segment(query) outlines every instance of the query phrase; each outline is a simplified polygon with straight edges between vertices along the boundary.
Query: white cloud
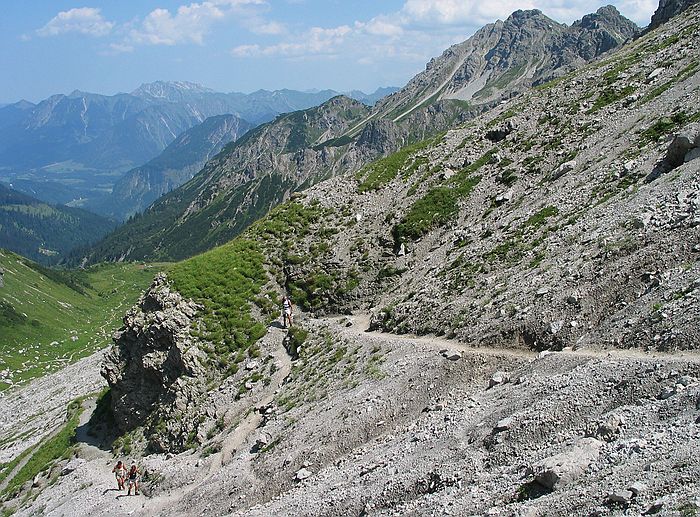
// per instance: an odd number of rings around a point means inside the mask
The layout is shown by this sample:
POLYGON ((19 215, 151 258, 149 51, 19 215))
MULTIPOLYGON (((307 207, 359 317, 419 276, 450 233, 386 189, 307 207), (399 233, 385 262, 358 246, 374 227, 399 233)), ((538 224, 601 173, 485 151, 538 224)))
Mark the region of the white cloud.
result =
POLYGON ((278 22, 273 21, 269 22, 259 21, 254 21, 250 26, 250 31, 256 34, 269 35, 279 35, 285 33, 286 29, 284 25, 278 22))
POLYGON ((98 8, 82 7, 60 12, 45 25, 36 31, 38 35, 44 37, 55 36, 71 32, 75 32, 92 36, 104 36, 110 33, 116 24, 104 19, 98 8))
MULTIPOLYGON (((187 43, 204 44, 204 38, 213 24, 224 19, 234 13, 243 13, 246 7, 265 5, 265 0, 210 0, 181 6, 172 14, 168 9, 159 8, 154 10, 146 16, 140 25, 129 32, 128 43, 133 44, 168 45, 175 45, 181 43, 187 43)), ((277 26, 268 24, 267 30, 272 31, 277 30, 277 26)))
POLYGON ((313 27, 303 34, 289 41, 267 46, 254 45, 241 45, 231 49, 231 54, 236 57, 276 56, 293 57, 299 57, 325 55, 333 55, 353 30, 348 26, 344 25, 333 28, 327 28, 313 27))

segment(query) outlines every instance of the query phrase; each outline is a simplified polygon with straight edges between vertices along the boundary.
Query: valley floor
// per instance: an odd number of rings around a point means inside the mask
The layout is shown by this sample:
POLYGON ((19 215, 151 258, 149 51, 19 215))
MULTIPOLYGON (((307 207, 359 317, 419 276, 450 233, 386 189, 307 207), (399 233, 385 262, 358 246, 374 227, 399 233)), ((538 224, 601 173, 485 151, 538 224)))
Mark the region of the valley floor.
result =
MULTIPOLYGON (((271 327, 261 346, 277 366, 270 384, 253 388, 236 403, 228 386, 222 386, 215 404, 226 424, 199 449, 176 455, 150 455, 140 462, 150 481, 144 484, 143 495, 127 497, 115 490, 112 454, 81 443, 71 469, 17 515, 96 515, 100 514, 185 515, 489 515, 633 515, 656 511, 661 515, 687 515, 700 507, 700 464, 696 461, 700 443, 700 355, 693 353, 669 354, 611 350, 573 350, 537 355, 523 350, 473 349, 454 341, 431 337, 398 336, 365 332, 367 317, 348 318, 304 321, 304 325, 319 335, 330 336, 335 351, 343 350, 344 358, 318 373, 328 359, 310 348, 291 362, 282 346, 284 331, 271 327)), ((24 400, 29 408, 39 401, 41 380, 13 393, 14 401, 24 400)), ((85 368, 85 387, 99 385, 96 369, 85 368)), ((5 396, 1 414, 15 410, 14 402, 5 396)))

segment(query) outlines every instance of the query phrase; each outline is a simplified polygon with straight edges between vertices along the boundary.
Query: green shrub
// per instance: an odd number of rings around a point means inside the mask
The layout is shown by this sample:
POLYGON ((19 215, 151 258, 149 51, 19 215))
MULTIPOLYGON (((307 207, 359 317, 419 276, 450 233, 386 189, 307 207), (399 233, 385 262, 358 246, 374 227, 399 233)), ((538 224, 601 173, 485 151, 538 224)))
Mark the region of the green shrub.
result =
POLYGON ((205 326, 203 335, 215 345, 218 354, 229 353, 248 348, 266 333, 266 328, 262 323, 255 320, 251 314, 251 303, 259 294, 268 279, 264 266, 264 258, 258 244, 247 239, 237 239, 225 245, 177 264, 169 273, 169 277, 178 292, 202 305, 201 316, 205 326))
MULTIPOLYGON (((398 171, 405 167, 414 154, 434 143, 434 139, 428 139, 403 148, 395 153, 380 159, 366 166, 357 173, 358 179, 364 178, 358 187, 358 191, 361 193, 381 188, 397 177, 398 171)), ((415 157, 411 168, 415 170, 422 164, 427 163, 427 159, 423 157, 415 157)))

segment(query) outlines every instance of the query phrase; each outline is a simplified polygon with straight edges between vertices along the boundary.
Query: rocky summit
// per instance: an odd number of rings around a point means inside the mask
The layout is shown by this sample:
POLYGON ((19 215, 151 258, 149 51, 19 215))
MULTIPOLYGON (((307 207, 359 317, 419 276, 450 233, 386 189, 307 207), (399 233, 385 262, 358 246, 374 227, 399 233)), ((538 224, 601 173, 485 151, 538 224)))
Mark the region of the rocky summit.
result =
MULTIPOLYGON (((163 515, 417 516, 694 515, 700 508, 700 353, 700 266, 700 130, 699 91, 700 5, 692 5, 665 22, 550 81, 539 83, 473 117, 409 146, 292 194, 225 244, 168 267, 127 314, 109 353, 1 397, 2 423, 4 508, 20 515, 94 515, 104 513, 163 515), (69 407, 68 421, 77 425, 74 457, 59 457, 30 480, 18 475, 33 453, 18 454, 19 436, 36 443, 70 398, 93 391, 100 372, 110 388, 97 399, 69 407), (115 480, 109 470, 116 459, 137 459, 143 474, 140 496, 108 498, 115 480), (290 330, 279 323, 280 299, 288 292, 296 309, 290 330), (40 382, 53 388, 39 393, 40 382)), ((296 158, 306 160, 305 148, 349 131, 372 113, 345 98, 333 99, 343 110, 300 112, 311 124, 265 125, 244 137, 252 147, 256 132, 298 144, 296 158), (341 126, 323 136, 328 120, 341 126)), ((188 215, 218 195, 215 187, 244 177, 243 168, 237 176, 208 174, 193 178, 208 187, 190 198, 188 215)), ((394 121, 367 123, 361 133, 392 131, 394 121)), ((231 155, 221 154, 206 166, 216 170, 231 155)), ((259 160, 288 160, 287 156, 260 154, 259 160)), ((542 14, 520 12, 504 23, 542 14)), ((604 20, 584 19, 580 24, 601 27, 604 20)), ((605 7, 595 15, 607 19, 614 11, 605 7)))

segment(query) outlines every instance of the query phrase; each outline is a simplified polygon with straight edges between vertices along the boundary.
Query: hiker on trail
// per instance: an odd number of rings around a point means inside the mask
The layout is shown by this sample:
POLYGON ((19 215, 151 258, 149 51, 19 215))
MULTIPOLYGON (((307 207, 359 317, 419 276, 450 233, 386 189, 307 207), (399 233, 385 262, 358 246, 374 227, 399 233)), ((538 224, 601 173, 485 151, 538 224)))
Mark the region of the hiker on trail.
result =
POLYGON ((118 485, 118 490, 125 490, 125 481, 127 470, 125 465, 122 461, 118 461, 112 471, 115 475, 116 480, 118 485))
POLYGON ((138 479, 140 473, 135 463, 132 463, 128 473, 128 486, 127 495, 131 495, 131 490, 133 485, 135 495, 139 495, 138 486, 138 479))
POLYGON ((292 312, 293 306, 291 301, 288 296, 285 296, 283 300, 283 324, 284 328, 291 327, 292 325, 292 312))

